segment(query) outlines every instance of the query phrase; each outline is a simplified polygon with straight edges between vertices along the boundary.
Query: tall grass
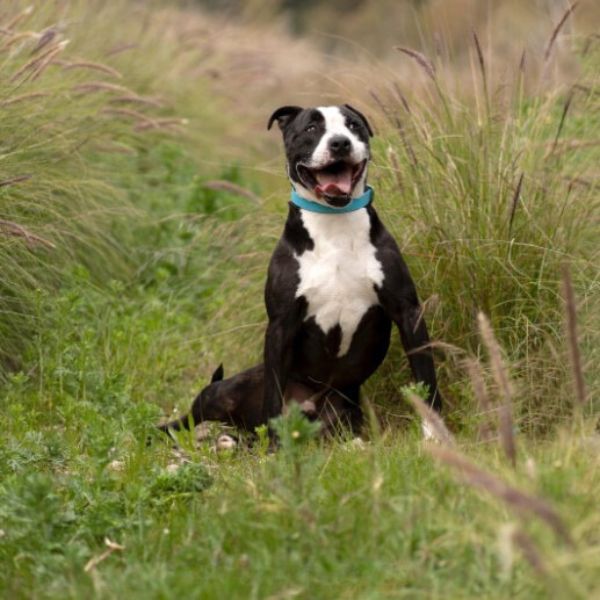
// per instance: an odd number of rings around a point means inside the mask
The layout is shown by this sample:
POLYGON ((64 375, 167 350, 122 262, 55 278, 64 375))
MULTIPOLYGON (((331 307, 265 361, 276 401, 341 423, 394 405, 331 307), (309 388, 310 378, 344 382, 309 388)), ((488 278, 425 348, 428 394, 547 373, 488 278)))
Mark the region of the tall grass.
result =
POLYGON ((103 144, 121 144, 124 149, 136 142, 127 126, 101 114, 109 105, 107 97, 78 94, 76 87, 92 77, 106 78, 106 85, 123 76, 106 65, 73 69, 74 59, 67 35, 50 21, 48 12, 37 6, 12 15, 3 25, 0 43, 2 84, 0 90, 2 155, 0 161, 0 215, 2 219, 0 230, 0 363, 18 366, 23 344, 33 333, 36 319, 45 315, 35 315, 36 294, 58 288, 69 267, 77 263, 99 277, 122 275, 128 264, 126 252, 111 231, 111 225, 118 215, 128 211, 128 203, 109 182, 101 166, 98 151, 103 144))
MULTIPOLYGON (((153 201, 153 185, 162 177, 167 177, 163 157, 173 139, 183 137, 186 120, 174 113, 172 101, 161 98, 174 74, 169 65, 181 59, 182 45, 173 43, 157 48, 153 43, 161 23, 158 15, 150 28, 136 22, 127 3, 74 2, 63 6, 39 2, 24 10, 16 4, 4 16, 0 33, 0 135, 2 151, 0 157, 0 375, 5 368, 19 368, 22 352, 49 315, 39 314, 40 295, 55 293, 74 270, 85 270, 96 285, 104 285, 113 277, 127 281, 149 258, 137 231, 157 217, 147 212, 153 201), (153 62, 149 64, 147 50, 152 47, 153 62)), ((202 106, 201 114, 210 118, 211 102, 203 102, 205 88, 197 84, 187 100, 202 106)), ((190 136, 173 151, 183 157, 190 145, 190 136)), ((172 195, 179 192, 181 181, 171 181, 172 195)), ((140 18, 151 13, 137 8, 140 18)), ((178 94, 187 91, 178 85, 178 94)))
MULTIPOLYGON (((404 247, 424 298, 434 295, 438 301, 428 315, 436 338, 456 345, 472 353, 479 354, 474 315, 478 309, 489 315, 512 360, 521 398, 527 398, 525 409, 530 425, 550 421, 571 406, 565 363, 556 357, 556 349, 562 346, 563 331, 559 284, 562 264, 570 264, 578 283, 578 295, 586 300, 595 294, 593 273, 598 260, 598 248, 590 242, 597 233, 596 216, 600 207, 597 183, 593 180, 598 144, 588 117, 600 109, 597 93, 560 87, 525 93, 521 74, 516 64, 512 86, 500 96, 487 88, 484 58, 474 37, 481 68, 471 95, 449 93, 441 76, 433 76, 430 102, 419 102, 398 84, 397 93, 379 101, 381 124, 387 132, 379 147, 378 205, 404 247)), ((590 324, 586 335, 597 340, 598 326, 590 324)), ((582 59, 597 64, 599 49, 582 59)))

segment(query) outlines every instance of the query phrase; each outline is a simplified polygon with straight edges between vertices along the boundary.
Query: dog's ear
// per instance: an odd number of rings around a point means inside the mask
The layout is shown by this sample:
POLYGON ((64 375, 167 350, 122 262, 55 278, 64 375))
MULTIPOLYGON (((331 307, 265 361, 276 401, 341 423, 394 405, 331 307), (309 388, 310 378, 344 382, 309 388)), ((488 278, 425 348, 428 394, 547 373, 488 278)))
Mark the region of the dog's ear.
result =
POLYGON ((274 121, 277 121, 279 128, 283 131, 289 124, 304 108, 297 106, 284 106, 277 109, 271 116, 268 122, 267 129, 270 130, 274 121))
POLYGON ((223 380, 224 376, 224 373, 223 364, 220 364, 218 368, 216 369, 212 375, 210 383, 214 383, 223 380))
POLYGON ((367 119, 364 115, 364 114, 352 106, 348 104, 344 104, 343 106, 352 112, 361 119, 364 125, 365 125, 370 137, 373 137, 374 135, 373 131, 367 119))

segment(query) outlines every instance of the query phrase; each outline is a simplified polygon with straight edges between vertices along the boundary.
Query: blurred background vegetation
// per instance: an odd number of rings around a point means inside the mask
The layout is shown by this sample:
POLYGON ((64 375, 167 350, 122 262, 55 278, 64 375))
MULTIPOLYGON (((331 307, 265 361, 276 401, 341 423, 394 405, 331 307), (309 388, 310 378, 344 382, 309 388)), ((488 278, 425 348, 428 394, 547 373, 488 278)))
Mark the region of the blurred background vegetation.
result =
MULTIPOLYGON (((4 0, 0 5, 0 422, 0 593, 10 597, 188 597, 192 588, 201 597, 465 597, 588 598, 600 596, 598 406, 600 346, 600 222, 600 5, 597 1, 435 0, 268 1, 4 0), (444 418, 458 438, 458 448, 483 465, 471 482, 488 482, 489 501, 455 483, 423 453, 414 413, 400 391, 411 379, 397 335, 385 362, 363 391, 374 412, 367 445, 303 444, 266 457, 260 448, 221 457, 209 445, 181 439, 185 452, 174 454, 168 444, 145 445, 158 420, 184 409, 221 362, 227 376, 261 361, 265 318, 263 290, 267 262, 282 229, 289 191, 279 133, 265 131, 269 114, 281 104, 323 105, 346 102, 361 108, 375 127, 370 175, 378 211, 398 241, 416 281, 433 338, 445 405, 444 418), (489 355, 477 325, 478 310, 487 313, 501 348, 501 369, 489 355), (565 324, 564 268, 572 275, 578 336, 565 324), (559 543, 531 514, 544 514, 572 543, 559 543), (516 439, 517 455, 507 462, 496 441, 516 439), (510 380, 508 399, 496 377, 500 370, 510 380)), ((462 459, 446 451, 441 460, 452 470, 462 459)))
MULTIPOLYGON (((400 43, 417 47, 445 46, 456 56, 468 51, 468 39, 473 29, 480 32, 492 29, 496 49, 509 50, 516 42, 521 43, 525 40, 532 46, 545 40, 549 28, 562 16, 568 4, 561 0, 536 0, 529 2, 514 0, 400 0, 358 0, 322 2, 315 0, 197 0, 187 6, 197 5, 217 15, 224 15, 234 20, 272 25, 278 22, 290 33, 296 36, 307 37, 325 51, 343 51, 346 43, 350 41, 380 56, 390 56, 394 44, 400 43)), ((569 31, 575 28, 582 34, 598 31, 599 19, 596 3, 592 0, 578 2, 576 25, 569 25, 569 31)))

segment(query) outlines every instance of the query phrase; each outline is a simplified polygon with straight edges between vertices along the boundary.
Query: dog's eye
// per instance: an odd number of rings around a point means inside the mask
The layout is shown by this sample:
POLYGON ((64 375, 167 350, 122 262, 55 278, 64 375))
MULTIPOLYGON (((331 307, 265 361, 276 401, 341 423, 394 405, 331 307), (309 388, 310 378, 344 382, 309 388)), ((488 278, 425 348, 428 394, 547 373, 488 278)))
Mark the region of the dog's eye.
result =
POLYGON ((316 130, 316 126, 313 124, 312 124, 305 128, 305 132, 308 133, 314 132, 316 130))
POLYGON ((357 122, 353 121, 350 121, 348 124, 348 128, 353 131, 358 129, 359 126, 357 122))

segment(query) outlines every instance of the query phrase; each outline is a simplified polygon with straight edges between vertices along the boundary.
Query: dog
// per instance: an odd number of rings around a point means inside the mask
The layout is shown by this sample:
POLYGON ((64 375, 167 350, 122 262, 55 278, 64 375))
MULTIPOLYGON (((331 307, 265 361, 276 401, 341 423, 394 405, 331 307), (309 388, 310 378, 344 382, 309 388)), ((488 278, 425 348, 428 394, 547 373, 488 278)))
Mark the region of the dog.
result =
MULTIPOLYGON (((196 397, 188 414, 157 427, 168 435, 173 431, 189 430, 196 425, 205 421, 218 421, 251 433, 262 424, 262 406, 264 395, 264 365, 260 364, 226 379, 222 364, 215 370, 209 384, 196 397)), ((357 418, 357 411, 337 392, 324 386, 289 382, 284 395, 284 405, 293 402, 297 402, 305 416, 312 421, 318 420, 322 426, 320 432, 322 436, 331 436, 342 433, 344 429, 354 429, 357 425, 352 421, 357 418)))
MULTIPOLYGON (((442 406, 428 332, 413 280, 396 243, 379 218, 372 202, 373 190, 366 184, 373 131, 366 117, 351 105, 345 105, 310 108, 283 106, 274 111, 268 122, 268 130, 276 122, 282 132, 291 191, 291 198, 283 233, 270 260, 265 290, 265 300, 268 318, 264 347, 264 393, 260 423, 266 423, 281 413, 285 393, 290 383, 310 386, 319 385, 336 391, 352 415, 352 428, 359 430, 362 417, 360 406, 360 387, 381 364, 388 350, 393 322, 397 326, 414 378, 426 385, 428 404, 439 412, 442 406)), ((431 436, 424 425, 425 437, 431 436)))
MULTIPOLYGON (((375 372, 387 354, 393 322, 397 325, 415 379, 427 385, 429 405, 439 412, 442 406, 427 329, 413 281, 396 243, 378 217, 372 203, 373 192, 366 184, 372 129, 365 116, 350 105, 302 109, 297 106, 284 106, 274 112, 268 122, 268 130, 276 122, 282 131, 292 192, 284 231, 270 260, 265 291, 268 324, 265 336, 264 363, 224 380, 222 366, 216 370, 209 385, 198 394, 188 415, 160 426, 162 431, 187 429, 203 421, 220 421, 250 432, 280 414, 286 402, 297 401, 308 418, 321 420, 325 434, 339 430, 340 425, 347 427, 356 435, 360 434, 363 417, 360 405, 360 386, 375 372)), ((424 437, 432 437, 428 429, 423 425, 424 437)))

